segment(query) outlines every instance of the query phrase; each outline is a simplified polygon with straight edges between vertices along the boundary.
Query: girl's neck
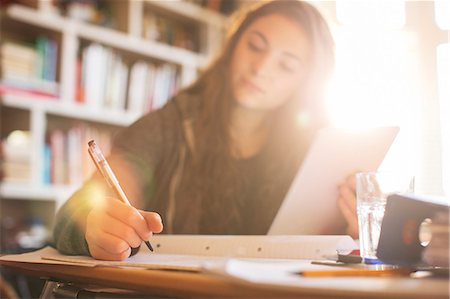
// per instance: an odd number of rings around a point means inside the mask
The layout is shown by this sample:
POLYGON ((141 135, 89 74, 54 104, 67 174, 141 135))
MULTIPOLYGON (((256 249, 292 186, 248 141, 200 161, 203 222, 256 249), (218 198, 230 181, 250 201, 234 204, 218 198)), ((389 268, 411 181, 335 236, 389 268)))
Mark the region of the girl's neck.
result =
POLYGON ((232 109, 230 128, 230 133, 232 145, 232 154, 237 158, 248 158, 258 154, 265 144, 267 139, 268 132, 267 119, 267 112, 247 109, 237 106, 232 109))

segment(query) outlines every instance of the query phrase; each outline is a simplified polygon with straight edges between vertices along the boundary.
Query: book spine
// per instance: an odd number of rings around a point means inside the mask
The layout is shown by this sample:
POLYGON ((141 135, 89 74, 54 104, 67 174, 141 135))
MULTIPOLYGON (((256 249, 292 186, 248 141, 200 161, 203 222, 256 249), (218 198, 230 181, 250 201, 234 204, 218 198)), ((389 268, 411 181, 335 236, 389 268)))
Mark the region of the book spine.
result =
POLYGON ((86 149, 89 140, 96 139, 102 147, 105 154, 110 153, 111 143, 111 132, 96 127, 80 123, 75 125, 66 131, 57 129, 47 132, 47 140, 43 152, 43 159, 44 163, 42 176, 45 184, 62 185, 60 184, 80 185, 86 179, 91 176, 95 168, 88 155, 86 149))

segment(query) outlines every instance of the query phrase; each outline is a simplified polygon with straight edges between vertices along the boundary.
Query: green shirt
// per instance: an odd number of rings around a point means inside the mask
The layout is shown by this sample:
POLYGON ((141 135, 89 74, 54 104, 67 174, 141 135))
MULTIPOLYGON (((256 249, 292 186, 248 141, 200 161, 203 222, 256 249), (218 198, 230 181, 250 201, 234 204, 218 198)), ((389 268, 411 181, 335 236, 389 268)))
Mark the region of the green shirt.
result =
MULTIPOLYGON (((214 187, 208 188, 206 194, 195 194, 196 188, 192 186, 192 167, 194 153, 186 140, 184 122, 195 117, 196 101, 195 97, 184 94, 176 97, 159 110, 146 114, 133 124, 120 132, 114 139, 111 155, 107 158, 121 183, 129 178, 129 174, 114 170, 115 159, 125 160, 131 165, 143 191, 141 201, 144 205, 140 208, 157 212, 162 216, 165 227, 163 233, 188 234, 266 234, 304 156, 310 140, 300 129, 298 139, 288 140, 285 149, 274 154, 268 145, 257 155, 247 159, 233 159, 230 166, 235 170, 232 181, 224 179, 220 176, 208 178, 208 182, 214 187), (239 185, 239 193, 230 193, 236 185, 239 185)), ((57 249, 66 254, 90 254, 84 236, 86 218, 95 201, 95 184, 105 184, 97 173, 81 187, 64 205, 57 214, 54 232, 54 242, 57 249)))

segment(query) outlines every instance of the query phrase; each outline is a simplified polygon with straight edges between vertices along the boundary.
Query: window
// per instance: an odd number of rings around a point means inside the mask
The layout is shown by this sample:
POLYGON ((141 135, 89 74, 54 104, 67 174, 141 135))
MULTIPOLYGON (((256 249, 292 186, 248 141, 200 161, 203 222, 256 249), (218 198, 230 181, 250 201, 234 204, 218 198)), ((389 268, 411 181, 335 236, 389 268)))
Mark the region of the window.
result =
POLYGON ((446 0, 435 0, 435 19, 436 23, 441 30, 450 30, 450 1, 446 0))
POLYGON ((440 44, 437 48, 437 65, 438 83, 439 97, 440 111, 442 143, 442 166, 443 164, 442 174, 443 188, 446 195, 450 195, 450 43, 446 43, 444 44, 440 44))
POLYGON ((405 5, 404 0, 375 1, 365 0, 338 0, 336 4, 336 12, 338 21, 342 24, 347 25, 353 25, 367 27, 401 28, 405 23, 405 5))
MULTIPOLYGON (((450 101, 450 63, 449 32, 444 33, 438 28, 447 28, 450 21, 450 1, 445 0, 427 1, 363 1, 337 0, 335 10, 335 19, 329 17, 336 43, 336 70, 329 92, 328 101, 329 115, 335 126, 342 127, 363 127, 393 125, 400 127, 400 132, 381 168, 386 169, 401 169, 414 172, 416 176, 416 191, 421 193, 442 195, 444 188, 446 194, 450 194, 450 101), (434 45, 447 43, 438 47, 437 54, 434 45), (439 97, 438 92, 437 81, 439 81, 439 97)), ((333 11, 329 6, 321 5, 323 10, 333 11)))

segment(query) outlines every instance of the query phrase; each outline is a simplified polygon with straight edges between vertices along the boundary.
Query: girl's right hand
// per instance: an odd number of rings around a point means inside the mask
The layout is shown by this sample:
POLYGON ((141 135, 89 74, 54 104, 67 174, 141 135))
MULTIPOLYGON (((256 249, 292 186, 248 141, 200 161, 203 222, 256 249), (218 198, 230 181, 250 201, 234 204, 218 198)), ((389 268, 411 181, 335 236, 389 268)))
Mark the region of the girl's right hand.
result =
POLYGON ((105 204, 93 208, 87 217, 85 237, 92 257, 103 260, 123 260, 129 257, 131 252, 131 248, 139 247, 143 241, 149 240, 153 233, 157 233, 161 232, 163 227, 160 215, 156 213, 139 210, 131 206, 127 205, 116 199, 112 198, 105 198, 105 204))

